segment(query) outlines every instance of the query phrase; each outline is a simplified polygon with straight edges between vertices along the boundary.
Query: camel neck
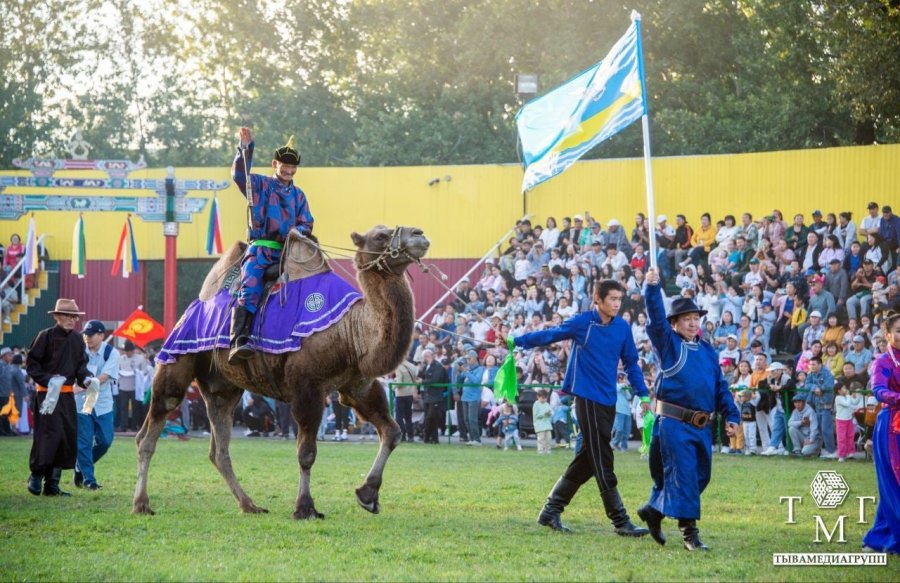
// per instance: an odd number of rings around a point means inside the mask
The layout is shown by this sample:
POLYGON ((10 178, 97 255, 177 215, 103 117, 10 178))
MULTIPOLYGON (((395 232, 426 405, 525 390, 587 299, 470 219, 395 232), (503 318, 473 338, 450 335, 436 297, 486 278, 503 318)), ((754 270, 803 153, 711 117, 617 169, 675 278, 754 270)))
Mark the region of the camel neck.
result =
POLYGON ((358 279, 365 295, 365 302, 361 316, 365 322, 364 328, 369 336, 358 340, 368 346, 369 350, 360 353, 366 355, 360 363, 360 371, 371 376, 378 376, 392 372, 407 354, 411 342, 415 316, 413 296, 403 274, 385 274, 369 271, 359 272, 358 279))

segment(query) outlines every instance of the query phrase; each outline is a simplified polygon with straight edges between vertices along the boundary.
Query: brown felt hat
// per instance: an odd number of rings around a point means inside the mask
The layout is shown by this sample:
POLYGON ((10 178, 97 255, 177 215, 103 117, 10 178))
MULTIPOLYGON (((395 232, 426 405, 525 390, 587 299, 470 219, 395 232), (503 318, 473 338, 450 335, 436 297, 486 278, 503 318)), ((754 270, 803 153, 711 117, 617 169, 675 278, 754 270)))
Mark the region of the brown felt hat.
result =
POLYGON ((71 299, 59 298, 56 303, 55 308, 47 313, 54 314, 82 315, 85 313, 79 310, 75 300, 71 299))

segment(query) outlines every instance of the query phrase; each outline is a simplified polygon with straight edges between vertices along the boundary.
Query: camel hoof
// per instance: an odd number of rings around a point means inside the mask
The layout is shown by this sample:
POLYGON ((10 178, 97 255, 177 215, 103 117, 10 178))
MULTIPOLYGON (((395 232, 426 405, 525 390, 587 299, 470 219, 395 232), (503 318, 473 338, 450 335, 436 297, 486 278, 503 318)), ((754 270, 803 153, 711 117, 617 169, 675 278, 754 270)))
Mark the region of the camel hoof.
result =
POLYGON ((356 490, 357 501, 362 508, 373 514, 380 514, 380 504, 378 498, 378 493, 372 488, 366 485, 364 485, 356 490))
POLYGON ((133 505, 132 514, 137 515, 143 515, 152 516, 156 513, 150 508, 149 502, 135 502, 133 505))
POLYGON ((313 507, 307 507, 295 510, 292 515, 292 518, 296 520, 309 520, 324 519, 325 515, 319 512, 313 507))
POLYGON ((241 505, 241 512, 249 514, 264 514, 270 512, 266 509, 258 506, 251 502, 241 505))

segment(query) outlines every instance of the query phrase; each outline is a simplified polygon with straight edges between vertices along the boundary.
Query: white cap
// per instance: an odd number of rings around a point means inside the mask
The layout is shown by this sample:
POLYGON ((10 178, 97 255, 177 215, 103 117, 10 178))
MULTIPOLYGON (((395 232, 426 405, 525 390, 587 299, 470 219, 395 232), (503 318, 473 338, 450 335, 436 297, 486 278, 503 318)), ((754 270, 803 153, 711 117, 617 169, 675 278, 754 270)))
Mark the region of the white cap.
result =
POLYGON ((583 221, 583 217, 581 215, 577 214, 576 214, 573 219, 573 220, 578 221, 583 221))
POLYGON ((736 341, 737 340, 738 340, 737 336, 733 334, 728 334, 730 335, 727 335, 726 339, 732 339, 736 341))
POLYGON ((821 318, 822 316, 821 312, 817 310, 813 310, 809 315, 810 319, 812 317, 816 317, 821 318))
POLYGON ((613 218, 609 220, 607 224, 608 227, 615 226, 620 226, 620 224, 618 220, 614 218, 613 218))
POLYGON ((779 362, 774 362, 768 366, 766 370, 769 372, 780 371, 785 369, 783 368, 785 368, 783 364, 779 362))
POLYGON ((665 222, 668 220, 666 215, 664 214, 659 214, 657 218, 657 223, 660 223, 665 222))

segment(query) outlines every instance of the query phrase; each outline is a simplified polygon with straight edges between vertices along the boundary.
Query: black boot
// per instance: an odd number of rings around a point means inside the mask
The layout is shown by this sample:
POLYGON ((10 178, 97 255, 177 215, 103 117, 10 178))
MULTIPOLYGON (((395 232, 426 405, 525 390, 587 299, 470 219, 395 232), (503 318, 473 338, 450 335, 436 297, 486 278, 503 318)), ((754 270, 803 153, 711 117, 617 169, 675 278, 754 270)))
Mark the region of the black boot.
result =
POLYGON ((613 488, 604 492, 601 492, 601 496, 607 517, 611 520, 615 528, 615 533, 621 536, 640 537, 649 533, 648 529, 637 527, 631 522, 617 489, 613 488))
POLYGON ((683 545, 686 550, 691 551, 709 551, 709 548, 699 539, 699 530, 696 526, 696 521, 692 519, 688 520, 684 519, 680 519, 678 525, 683 537, 683 545))
POLYGON ((71 493, 60 490, 59 485, 61 474, 61 468, 56 467, 45 477, 43 492, 43 496, 71 496, 71 493))
POLYGON ((249 336, 254 314, 240 306, 235 306, 232 311, 231 330, 231 348, 228 361, 230 365, 237 365, 242 361, 250 358, 254 355, 254 351, 249 345, 249 336))
POLYGON ((561 477, 554 486, 547 500, 540 513, 538 519, 539 524, 561 532, 571 532, 571 529, 561 523, 561 514, 566 506, 567 506, 579 488, 578 484, 563 477, 561 477))
POLYGON ((30 493, 36 496, 40 496, 42 491, 43 475, 39 474, 31 473, 27 481, 27 488, 30 493))
POLYGON ((660 513, 648 504, 638 510, 637 513, 641 520, 648 524, 650 536, 660 545, 665 545, 667 539, 661 529, 662 520, 664 519, 664 515, 660 513))

